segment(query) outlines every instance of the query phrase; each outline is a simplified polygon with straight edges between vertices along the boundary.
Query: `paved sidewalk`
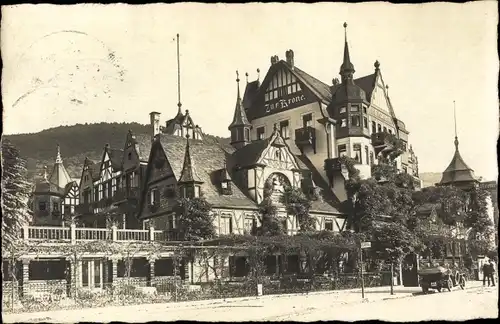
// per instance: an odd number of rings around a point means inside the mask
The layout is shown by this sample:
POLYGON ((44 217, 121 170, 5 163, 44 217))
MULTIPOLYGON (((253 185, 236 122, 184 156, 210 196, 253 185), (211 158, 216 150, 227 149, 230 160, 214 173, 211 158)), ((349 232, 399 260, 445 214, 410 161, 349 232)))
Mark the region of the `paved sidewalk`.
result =
MULTIPOLYGON (((242 307, 247 304, 264 305, 272 303, 276 309, 276 316, 281 316, 280 309, 293 306, 298 308, 314 305, 319 305, 323 303, 343 305, 382 301, 388 299, 407 298, 421 293, 421 287, 410 287, 394 286, 394 295, 390 295, 390 286, 365 288, 365 298, 361 299, 361 289, 340 290, 297 294, 269 295, 257 297, 248 297, 221 299, 158 304, 146 304, 127 306, 109 306, 105 307, 44 312, 12 314, 3 314, 3 322, 64 322, 63 318, 96 321, 100 321, 107 316, 111 321, 114 313, 118 317, 125 314, 151 314, 165 312, 177 312, 181 317, 183 313, 201 312, 205 310, 223 307, 242 307)), ((482 287, 482 282, 468 282, 467 290, 482 287)))

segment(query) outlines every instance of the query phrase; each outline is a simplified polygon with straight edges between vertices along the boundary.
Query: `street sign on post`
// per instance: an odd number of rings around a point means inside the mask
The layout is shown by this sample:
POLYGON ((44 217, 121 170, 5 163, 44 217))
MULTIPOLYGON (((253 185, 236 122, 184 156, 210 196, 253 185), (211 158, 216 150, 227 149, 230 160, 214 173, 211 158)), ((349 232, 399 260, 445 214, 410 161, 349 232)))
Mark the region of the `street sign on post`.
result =
POLYGON ((371 246, 371 242, 361 242, 361 249, 370 248, 371 246))
POLYGON ((370 248, 371 246, 371 242, 360 242, 360 266, 361 284, 362 297, 364 300, 364 283, 363 264, 363 249, 370 248))

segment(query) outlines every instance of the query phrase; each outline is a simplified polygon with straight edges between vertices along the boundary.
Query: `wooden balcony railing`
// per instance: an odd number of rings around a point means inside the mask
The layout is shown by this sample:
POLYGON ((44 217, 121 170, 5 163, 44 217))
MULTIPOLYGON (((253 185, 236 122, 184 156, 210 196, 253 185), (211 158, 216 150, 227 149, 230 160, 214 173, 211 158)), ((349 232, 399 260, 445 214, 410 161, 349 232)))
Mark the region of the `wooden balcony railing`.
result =
POLYGON ((119 188, 115 193, 112 198, 112 203, 114 204, 118 204, 123 203, 130 199, 138 199, 139 195, 139 188, 137 187, 131 187, 129 188, 119 188))
POLYGON ((156 230, 152 227, 147 230, 123 229, 119 229, 115 226, 109 228, 82 228, 72 224, 68 227, 27 226, 23 228, 22 239, 30 241, 60 241, 74 244, 78 242, 89 241, 101 241, 105 240, 126 242, 135 241, 140 241, 144 242, 153 241, 173 241, 178 237, 169 231, 156 230))
POLYGON ((305 127, 298 129, 295 130, 295 141, 297 145, 300 149, 302 149, 307 146, 311 146, 316 152, 316 129, 308 126, 309 127, 305 127))

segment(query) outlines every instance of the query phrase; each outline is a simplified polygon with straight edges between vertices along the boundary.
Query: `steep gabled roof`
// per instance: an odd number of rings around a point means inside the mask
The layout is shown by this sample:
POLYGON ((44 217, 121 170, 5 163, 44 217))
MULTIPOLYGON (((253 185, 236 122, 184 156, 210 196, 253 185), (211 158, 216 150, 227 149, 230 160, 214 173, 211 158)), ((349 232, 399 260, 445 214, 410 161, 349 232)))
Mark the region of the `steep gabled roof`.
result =
POLYGON ((116 170, 121 170, 122 168, 123 155, 124 151, 121 149, 115 149, 109 148, 108 150, 108 154, 113 168, 116 172, 116 170))
POLYGON ((371 74, 354 80, 354 83, 358 86, 363 89, 366 95, 366 99, 367 101, 371 101, 372 93, 376 85, 376 73, 371 74))
POLYGON ((187 139, 186 144, 184 156, 184 160, 180 177, 178 181, 180 183, 201 183, 203 182, 198 175, 195 167, 193 162, 191 158, 189 139, 187 139))
MULTIPOLYGON (((223 195, 218 191, 217 174, 218 170, 222 169, 227 165, 229 170, 233 164, 229 159, 230 154, 218 144, 208 141, 190 140, 189 152, 192 160, 196 165, 197 175, 202 182, 201 187, 204 196, 208 202, 215 206, 236 207, 256 207, 256 203, 245 195, 238 186, 234 185, 233 186, 231 195, 223 195)), ((158 137, 176 179, 180 179, 183 167, 185 154, 186 139, 176 136, 162 134, 158 137)))
POLYGON ((233 161, 237 166, 242 168, 250 166, 255 165, 263 152, 269 145, 270 141, 270 137, 265 139, 252 141, 252 142, 237 150, 232 154, 233 161))
POLYGON ((141 162, 147 162, 149 158, 149 156, 151 149, 151 136, 147 134, 137 134, 134 141, 135 147, 138 155, 141 162))
POLYGON ((249 109, 251 106, 253 102, 254 97, 258 90, 260 86, 260 84, 259 80, 257 80, 247 83, 244 93, 242 102, 243 106, 245 109, 249 109))

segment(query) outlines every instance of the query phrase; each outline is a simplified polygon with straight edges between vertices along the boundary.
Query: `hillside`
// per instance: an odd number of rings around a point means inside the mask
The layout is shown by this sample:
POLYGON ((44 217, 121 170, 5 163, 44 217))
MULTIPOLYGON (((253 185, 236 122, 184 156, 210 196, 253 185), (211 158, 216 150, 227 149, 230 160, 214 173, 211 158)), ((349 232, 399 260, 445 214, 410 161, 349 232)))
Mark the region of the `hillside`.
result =
MULTIPOLYGON (((59 144, 61 149, 61 154, 65 165, 71 177, 79 178, 81 175, 81 170, 85 157, 95 160, 100 160, 102 157, 102 152, 105 144, 109 144, 113 148, 118 148, 123 149, 127 132, 130 130, 136 135, 143 134, 150 135, 150 130, 149 125, 143 125, 136 123, 107 123, 106 122, 93 124, 78 124, 71 126, 62 126, 45 130, 37 133, 26 134, 6 135, 2 136, 14 144, 19 150, 23 158, 27 159, 28 176, 29 180, 33 181, 41 178, 44 164, 49 167, 49 171, 55 160, 56 156, 56 145, 59 144)), ((226 140, 216 136, 206 135, 209 139, 220 141, 226 140)))
POLYGON ((435 184, 440 182, 442 175, 442 173, 438 172, 424 172, 419 174, 419 178, 423 181, 423 187, 427 187, 434 186, 435 184))

